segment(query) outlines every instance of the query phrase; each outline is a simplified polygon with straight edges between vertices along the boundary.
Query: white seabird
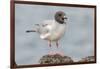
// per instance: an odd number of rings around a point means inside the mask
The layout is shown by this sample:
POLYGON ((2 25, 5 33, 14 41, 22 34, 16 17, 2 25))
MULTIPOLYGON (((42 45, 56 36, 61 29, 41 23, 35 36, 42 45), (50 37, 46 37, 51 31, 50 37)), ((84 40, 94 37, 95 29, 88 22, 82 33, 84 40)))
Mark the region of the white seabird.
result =
POLYGON ((36 28, 32 30, 28 30, 25 32, 29 32, 27 33, 32 32, 36 32, 40 34, 40 38, 44 40, 47 40, 49 44, 50 48, 51 46, 51 42, 55 42, 58 49, 59 44, 58 43, 58 39, 59 41, 64 34, 66 29, 66 22, 67 18, 65 13, 61 11, 59 11, 55 13, 54 18, 56 19, 52 20, 46 20, 42 22, 44 23, 40 24, 35 24, 36 28))

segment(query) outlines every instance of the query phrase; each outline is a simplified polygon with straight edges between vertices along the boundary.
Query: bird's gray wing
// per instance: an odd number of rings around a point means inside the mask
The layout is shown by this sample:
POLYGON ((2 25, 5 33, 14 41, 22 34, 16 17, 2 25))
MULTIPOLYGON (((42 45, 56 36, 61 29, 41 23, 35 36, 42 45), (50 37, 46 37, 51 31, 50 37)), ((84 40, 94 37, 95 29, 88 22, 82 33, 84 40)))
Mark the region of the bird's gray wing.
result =
POLYGON ((40 34, 45 34, 49 32, 49 29, 42 25, 41 25, 38 31, 40 34))

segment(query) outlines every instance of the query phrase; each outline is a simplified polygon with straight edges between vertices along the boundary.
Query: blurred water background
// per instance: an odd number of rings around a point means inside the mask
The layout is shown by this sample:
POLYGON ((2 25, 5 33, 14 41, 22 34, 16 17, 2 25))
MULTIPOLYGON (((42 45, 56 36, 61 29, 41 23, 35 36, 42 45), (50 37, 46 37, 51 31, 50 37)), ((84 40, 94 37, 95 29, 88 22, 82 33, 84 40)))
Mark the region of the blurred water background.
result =
POLYGON ((65 56, 66 55, 72 57, 73 60, 74 58, 74 61, 77 61, 84 57, 89 56, 94 56, 94 43, 93 34, 94 26, 93 28, 94 20, 94 10, 93 8, 89 8, 71 7, 67 7, 53 6, 35 5, 17 4, 15 4, 15 58, 16 62, 18 65, 38 64, 39 59, 43 56, 43 55, 48 54, 49 51, 56 51, 63 52, 65 56), (64 36, 59 42, 59 48, 57 49, 55 45, 56 44, 52 44, 52 48, 48 47, 48 45, 47 41, 40 39, 38 34, 36 33, 26 33, 25 31, 33 28, 34 24, 39 24, 46 20, 52 20, 54 19, 54 15, 56 12, 57 11, 64 11, 66 14, 68 18, 66 30, 66 32, 64 36))

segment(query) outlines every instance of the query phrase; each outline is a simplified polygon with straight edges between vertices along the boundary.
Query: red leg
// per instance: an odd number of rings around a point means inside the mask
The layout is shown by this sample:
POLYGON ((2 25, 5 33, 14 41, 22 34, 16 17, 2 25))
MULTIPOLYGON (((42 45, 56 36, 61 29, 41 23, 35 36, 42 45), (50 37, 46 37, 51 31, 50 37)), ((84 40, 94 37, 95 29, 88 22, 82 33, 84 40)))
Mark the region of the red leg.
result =
POLYGON ((59 44, 57 40, 56 45, 58 49, 59 44))
POLYGON ((48 44, 50 48, 51 46, 51 41, 48 41, 48 44))

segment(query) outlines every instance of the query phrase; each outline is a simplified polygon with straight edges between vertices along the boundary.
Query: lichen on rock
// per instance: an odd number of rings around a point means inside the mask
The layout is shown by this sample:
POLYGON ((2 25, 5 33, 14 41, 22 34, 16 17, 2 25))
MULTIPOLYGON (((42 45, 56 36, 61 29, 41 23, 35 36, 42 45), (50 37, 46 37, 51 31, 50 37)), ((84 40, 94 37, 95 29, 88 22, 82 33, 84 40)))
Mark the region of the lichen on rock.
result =
POLYGON ((95 60, 94 56, 89 56, 84 58, 83 58, 78 62, 91 62, 95 61, 95 60))
POLYGON ((53 55, 44 55, 44 56, 40 58, 39 63, 42 64, 58 64, 67 63, 65 64, 69 63, 73 63, 73 59, 72 61, 71 57, 66 56, 62 56, 59 54, 55 54, 53 55))

